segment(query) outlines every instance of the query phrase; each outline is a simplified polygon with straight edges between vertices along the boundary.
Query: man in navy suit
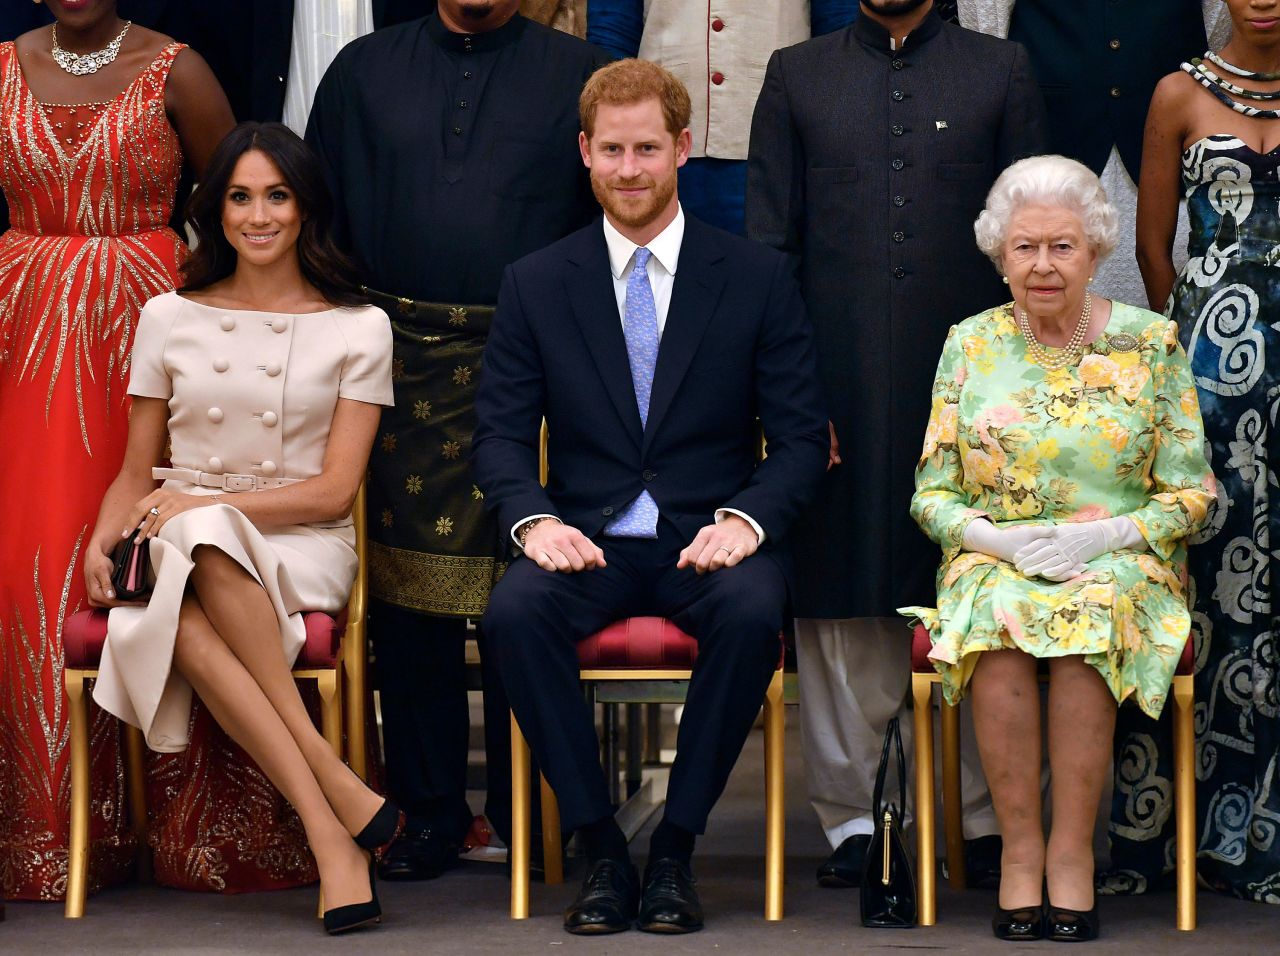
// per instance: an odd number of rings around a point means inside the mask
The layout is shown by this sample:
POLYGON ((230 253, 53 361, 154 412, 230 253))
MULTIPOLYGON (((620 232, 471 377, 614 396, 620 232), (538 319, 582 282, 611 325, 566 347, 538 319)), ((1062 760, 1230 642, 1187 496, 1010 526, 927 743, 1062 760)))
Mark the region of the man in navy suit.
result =
POLYGON ((605 218, 507 268, 485 354, 472 456, 476 482, 514 549, 523 552, 493 591, 483 622, 518 719, 557 797, 564 826, 579 832, 589 871, 564 923, 571 933, 604 933, 627 929, 638 913, 641 930, 682 933, 702 927, 702 916, 689 867, 692 851, 747 736, 776 665, 789 588, 782 539, 824 472, 828 457, 827 415, 819 392, 812 336, 790 268, 781 254, 684 216, 675 179, 691 148, 689 95, 678 79, 654 63, 627 59, 602 68, 587 83, 580 99, 580 149, 605 218), (625 837, 614 821, 590 708, 579 691, 576 642, 622 617, 647 614, 667 617, 698 640, 699 650, 683 714, 664 816, 653 835, 643 886, 629 858, 625 837), (545 490, 538 477, 538 434, 544 416, 548 425, 550 476, 545 490), (768 458, 755 463, 757 416, 768 441, 768 458))

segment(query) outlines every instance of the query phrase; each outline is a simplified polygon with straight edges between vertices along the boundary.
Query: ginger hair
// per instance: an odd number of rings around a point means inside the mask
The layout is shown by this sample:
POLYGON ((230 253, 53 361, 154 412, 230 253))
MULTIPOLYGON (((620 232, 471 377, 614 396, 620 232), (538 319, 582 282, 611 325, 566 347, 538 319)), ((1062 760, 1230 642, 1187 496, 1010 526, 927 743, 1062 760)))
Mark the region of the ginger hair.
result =
POLYGON ((657 99, 663 112, 666 129, 676 138, 691 122, 691 102, 688 92, 682 82, 666 69, 653 62, 637 59, 623 59, 609 64, 596 71, 588 80, 580 96, 579 109, 581 128, 589 140, 593 135, 596 115, 599 105, 631 105, 653 98, 657 99))

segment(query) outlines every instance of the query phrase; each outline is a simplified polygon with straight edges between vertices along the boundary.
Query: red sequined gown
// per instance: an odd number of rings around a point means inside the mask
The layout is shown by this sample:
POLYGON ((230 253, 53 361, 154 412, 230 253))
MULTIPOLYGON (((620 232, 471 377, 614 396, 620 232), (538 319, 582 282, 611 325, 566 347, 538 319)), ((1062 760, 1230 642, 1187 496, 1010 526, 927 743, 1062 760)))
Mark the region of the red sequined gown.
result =
MULTIPOLYGON (((118 473, 126 442, 129 406, 125 393, 134 328, 143 302, 174 287, 187 248, 167 225, 182 161, 181 147, 165 112, 165 81, 182 44, 169 44, 121 94, 102 104, 54 105, 37 103, 27 86, 12 42, 0 44, 0 182, 8 202, 12 227, 0 237, 0 628, 0 896, 24 899, 57 899, 65 895, 69 804, 69 724, 63 701, 62 621, 86 605, 81 560, 105 489, 118 473)), ((157 879, 170 885, 231 892, 309 883, 316 876, 299 821, 261 774, 203 712, 197 710, 190 749, 182 754, 150 755, 148 792, 157 879)), ((91 889, 127 876, 136 850, 126 824, 118 723, 96 711, 92 720, 91 889)))

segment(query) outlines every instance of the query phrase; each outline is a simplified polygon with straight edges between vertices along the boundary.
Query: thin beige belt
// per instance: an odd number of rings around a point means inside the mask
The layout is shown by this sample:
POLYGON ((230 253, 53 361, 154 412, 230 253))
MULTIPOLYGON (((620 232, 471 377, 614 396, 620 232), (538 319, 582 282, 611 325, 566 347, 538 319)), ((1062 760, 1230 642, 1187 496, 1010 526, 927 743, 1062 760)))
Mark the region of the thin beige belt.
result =
POLYGON ((219 489, 229 492, 257 491, 278 488, 296 483, 303 479, 266 477, 241 474, 213 474, 185 468, 157 468, 152 469, 153 479, 176 479, 190 482, 202 487, 219 489))

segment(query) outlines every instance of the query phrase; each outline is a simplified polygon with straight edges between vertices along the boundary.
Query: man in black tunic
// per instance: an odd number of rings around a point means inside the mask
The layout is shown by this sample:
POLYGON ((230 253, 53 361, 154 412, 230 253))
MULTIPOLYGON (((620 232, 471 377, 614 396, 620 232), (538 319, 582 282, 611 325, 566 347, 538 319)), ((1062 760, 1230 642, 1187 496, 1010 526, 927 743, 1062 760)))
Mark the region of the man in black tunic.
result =
MULTIPOLYGON (((977 249, 972 226, 998 173, 1017 158, 1045 151, 1045 112, 1023 48, 943 22, 930 0, 861 0, 859 17, 851 27, 774 53, 755 112, 750 145, 746 218, 748 235, 795 256, 809 313, 816 327, 820 373, 833 415, 833 463, 837 440, 844 463, 832 465, 814 502, 792 531, 798 568, 795 604, 803 738, 811 799, 835 852, 818 872, 822 885, 856 885, 871 830, 871 785, 887 721, 904 707, 909 679, 910 626, 894 610, 918 602, 933 604, 940 552, 913 524, 908 509, 928 415, 933 375, 949 326, 1009 298, 990 264, 977 249)), ((996 832, 995 820, 976 759, 965 770, 966 828, 973 837, 996 832)))
MULTIPOLYGON (((409 816, 409 829, 382 863, 385 878, 427 879, 452 864, 472 818, 464 797, 469 728, 464 653, 466 618, 480 618, 497 573, 500 538, 469 475, 468 460, 481 355, 504 266, 584 226, 597 210, 577 151, 577 98, 586 79, 608 57, 582 41, 531 22, 517 13, 518 0, 441 0, 435 14, 362 37, 342 49, 317 90, 306 138, 319 154, 338 201, 341 237, 361 263, 373 301, 390 314, 395 338, 395 408, 384 413, 369 480, 371 629, 381 695, 389 790, 409 816)), ((495 673, 486 667, 486 732, 490 774, 488 815, 501 831, 509 818, 509 718, 495 673)))

